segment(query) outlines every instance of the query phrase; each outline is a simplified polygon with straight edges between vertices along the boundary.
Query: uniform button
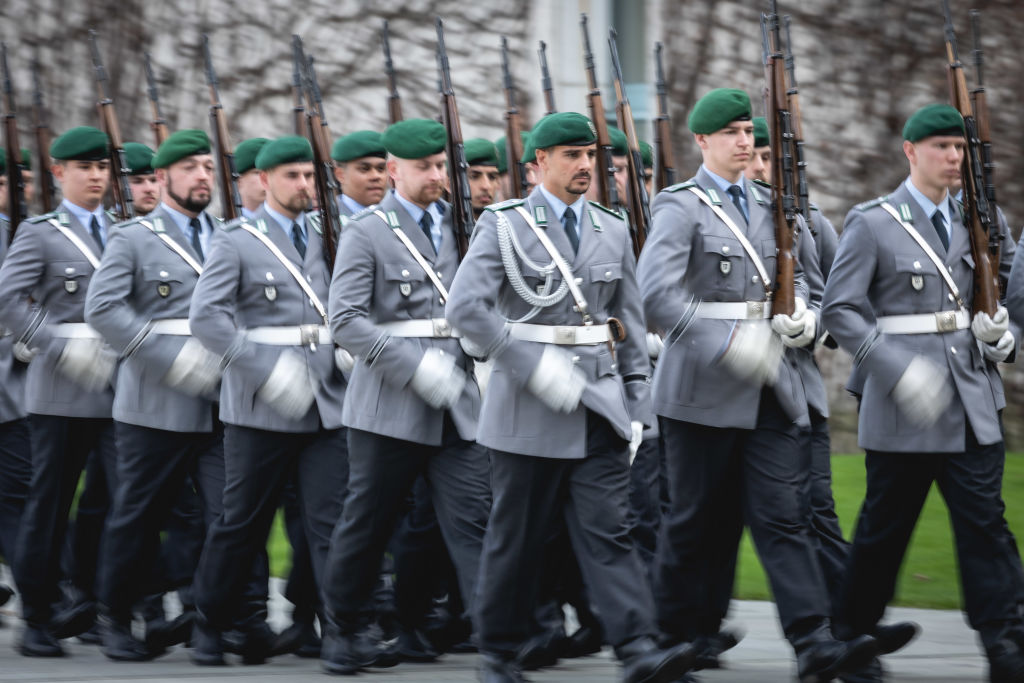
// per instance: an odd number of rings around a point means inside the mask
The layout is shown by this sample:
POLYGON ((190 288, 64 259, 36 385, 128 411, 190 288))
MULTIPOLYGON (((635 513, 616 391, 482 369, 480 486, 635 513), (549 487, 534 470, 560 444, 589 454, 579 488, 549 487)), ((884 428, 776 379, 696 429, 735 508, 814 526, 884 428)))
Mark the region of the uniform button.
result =
POLYGON ((411 274, 410 273, 407 269, 403 269, 401 272, 402 277, 407 277, 411 274))
POLYGON ((272 273, 271 272, 267 272, 266 275, 266 279, 269 281, 273 281, 274 279, 274 277, 272 273))
POLYGON ((75 273, 75 269, 72 267, 69 267, 65 268, 65 274, 67 275, 71 275, 75 273))
POLYGON ((583 278, 579 277, 575 277, 577 278, 574 278, 575 284, 580 285, 583 283, 583 278))
POLYGON ((579 362, 580 360, 580 356, 576 355, 575 354, 572 358, 572 361, 574 364, 579 362))
POLYGON ((575 304, 572 308, 573 312, 579 312, 579 307, 576 305, 575 304))
POLYGON ((950 352, 955 355, 957 354, 957 350, 955 347, 951 347, 950 352))
POLYGON ((612 271, 608 270, 607 272, 606 270, 604 276, 607 278, 611 278, 612 274, 612 271))
POLYGON ((919 270, 921 269, 921 265, 919 261, 914 261, 913 264, 913 266, 915 270, 919 270))
POLYGON ((617 365, 616 363, 612 363, 610 366, 610 370, 614 372, 617 370, 617 365))
POLYGON ((758 277, 759 276, 755 275, 753 276, 752 277, 751 282, 756 284, 758 281, 758 277))
POLYGON ((165 278, 169 275, 167 271, 163 270, 161 270, 159 274, 161 276, 159 277, 165 278))
POLYGON ((730 247, 727 245, 723 245, 722 249, 722 253, 724 254, 728 254, 730 251, 730 247))
POLYGON ((952 293, 947 293, 948 300, 950 301, 954 301, 954 297, 952 293))
POLYGON ((440 278, 443 278, 443 274, 439 271, 437 272, 437 276, 440 280, 440 278))

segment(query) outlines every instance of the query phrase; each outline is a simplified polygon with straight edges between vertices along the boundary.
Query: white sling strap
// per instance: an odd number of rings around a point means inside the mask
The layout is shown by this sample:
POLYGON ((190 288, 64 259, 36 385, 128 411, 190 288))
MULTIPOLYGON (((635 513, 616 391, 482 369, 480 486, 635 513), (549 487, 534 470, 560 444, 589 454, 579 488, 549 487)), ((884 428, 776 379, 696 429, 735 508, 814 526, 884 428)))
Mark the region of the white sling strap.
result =
POLYGON ((735 223, 721 207, 713 203, 703 190, 695 186, 687 188, 711 209, 726 225, 737 239, 755 266, 767 294, 772 292, 772 283, 760 258, 747 238, 735 223))
POLYGON ((303 278, 301 273, 294 265, 267 236, 251 224, 243 221, 239 226, 254 236, 265 245, 289 272, 307 296, 314 307, 323 319, 325 324, 329 324, 326 310, 319 298, 307 281, 303 278))
POLYGON ((533 231, 558 268, 571 293, 585 325, 592 325, 593 321, 589 311, 588 303, 584 297, 568 264, 543 229, 539 228, 530 213, 521 206, 515 206, 516 210, 524 219, 533 231))
POLYGON ((141 224, 152 232, 174 251, 198 274, 202 274, 202 266, 179 244, 164 232, 158 232, 151 222, 143 220, 139 220, 141 224))
POLYGON ((964 306, 959 290, 944 263, 927 242, 911 223, 902 219, 897 210, 889 202, 882 202, 881 207, 895 219, 922 249, 933 263, 944 280, 960 307, 964 306))
POLYGON ((373 212, 394 232, 423 270, 439 293, 443 302, 447 301, 449 294, 446 288, 437 276, 430 265, 400 227, 391 223, 385 213, 378 209, 373 212))
POLYGON ((90 263, 94 269, 98 269, 100 264, 100 260, 94 253, 90 247, 84 242, 70 229, 62 224, 54 218, 51 218, 47 220, 59 231, 81 252, 90 263))

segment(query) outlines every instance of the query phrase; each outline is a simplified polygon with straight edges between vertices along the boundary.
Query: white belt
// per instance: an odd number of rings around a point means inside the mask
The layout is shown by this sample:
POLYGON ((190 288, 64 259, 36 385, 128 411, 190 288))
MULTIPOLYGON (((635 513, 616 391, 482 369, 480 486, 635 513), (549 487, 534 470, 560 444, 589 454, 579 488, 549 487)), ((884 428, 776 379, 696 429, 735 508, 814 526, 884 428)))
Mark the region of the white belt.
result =
POLYGON ((86 323, 61 323, 54 326, 54 332, 55 336, 63 338, 94 339, 102 339, 101 335, 93 328, 86 323))
POLYGON ((452 327, 450 323, 444 318, 436 318, 432 319, 426 319, 402 321, 392 321, 378 324, 381 328, 388 332, 391 336, 400 337, 437 338, 456 338, 461 337, 460 333, 452 327))
POLYGON ((945 311, 933 313, 884 316, 878 318, 876 322, 878 331, 885 334, 907 334, 942 333, 965 329, 970 326, 970 316, 964 308, 954 311, 945 311))
POLYGON ((190 336, 191 333, 188 319, 164 319, 153 321, 150 326, 150 331, 158 334, 182 336, 190 336))
POLYGON ((301 346, 315 344, 328 344, 332 342, 329 330, 326 326, 310 324, 299 326, 279 326, 257 327, 246 330, 246 337, 252 342, 271 345, 286 346, 301 346))
POLYGON ((748 319, 767 319, 771 317, 772 303, 763 301, 747 301, 743 302, 700 302, 696 314, 696 318, 713 319, 739 320, 748 319))
POLYGON ((612 341, 611 331, 608 324, 584 326, 562 326, 524 323, 513 323, 510 327, 510 336, 515 339, 526 341, 564 345, 591 345, 612 341))

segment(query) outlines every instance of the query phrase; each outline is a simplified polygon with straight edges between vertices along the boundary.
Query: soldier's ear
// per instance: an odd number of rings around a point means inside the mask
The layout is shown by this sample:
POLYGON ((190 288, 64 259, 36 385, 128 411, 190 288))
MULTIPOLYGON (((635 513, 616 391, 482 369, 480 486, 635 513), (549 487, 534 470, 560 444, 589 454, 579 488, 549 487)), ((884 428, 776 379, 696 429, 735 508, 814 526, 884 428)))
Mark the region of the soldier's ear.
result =
POLYGON ((916 145, 913 143, 904 139, 903 144, 903 150, 906 156, 912 165, 917 165, 916 145))

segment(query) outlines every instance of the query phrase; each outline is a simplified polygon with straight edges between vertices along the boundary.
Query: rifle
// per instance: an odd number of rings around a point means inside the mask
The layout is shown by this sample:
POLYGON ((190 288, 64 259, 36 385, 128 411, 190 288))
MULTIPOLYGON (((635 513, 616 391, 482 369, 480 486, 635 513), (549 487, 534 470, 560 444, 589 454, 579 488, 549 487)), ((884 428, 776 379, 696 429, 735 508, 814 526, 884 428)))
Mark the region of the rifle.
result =
POLYGON ((227 123, 219 95, 219 82, 212 63, 208 34, 202 33, 202 40, 206 79, 209 90, 211 104, 209 114, 219 168, 222 210, 225 220, 232 220, 242 215, 242 203, 237 186, 238 174, 236 169, 233 151, 230 146, 227 123))
POLYGON ((159 92, 154 72, 152 68, 151 59, 151 55, 148 51, 144 53, 144 63, 147 81, 147 91, 153 118, 150 124, 150 126, 154 134, 157 148, 165 141, 169 134, 169 130, 165 119, 162 114, 159 99, 159 92))
POLYGON ((788 107, 790 111, 793 130, 793 151, 795 159, 793 182, 797 189, 798 205, 800 213, 803 217, 809 229, 813 231, 811 224, 804 144, 802 129, 802 119, 799 101, 799 91, 795 73, 795 63, 792 51, 792 45, 790 29, 791 19, 789 15, 785 15, 783 19, 785 31, 785 54, 784 61, 789 87, 786 93, 788 107))
POLYGON ((322 96, 317 82, 312 56, 304 56, 301 38, 293 34, 293 48, 296 58, 304 67, 300 80, 305 92, 305 134, 313 150, 314 178, 317 197, 317 210, 321 225, 322 251, 329 270, 333 272, 337 251, 337 238, 341 229, 341 221, 337 203, 337 187, 330 155, 330 139, 328 126, 323 113, 322 96))
POLYGON ((539 48, 538 52, 542 77, 542 88, 544 95, 546 110, 545 115, 557 112, 553 90, 551 77, 548 66, 546 55, 546 43, 543 41, 539 41, 539 48))
POLYGON ((596 130, 597 144, 596 177, 600 202, 609 208, 618 211, 622 208, 616 189, 614 164, 612 158, 612 147, 597 79, 593 54, 590 45, 586 14, 581 14, 581 27, 583 42, 585 69, 590 92, 588 96, 588 107, 591 119, 596 130))
POLYGON ((788 108, 784 57, 781 50, 779 19, 775 0, 771 0, 769 15, 762 14, 762 34, 768 84, 767 115, 770 130, 772 175, 771 186, 771 208, 775 230, 777 254, 776 279, 772 308, 773 314, 792 315, 795 309, 795 292, 794 288, 795 266, 793 251, 795 230, 797 223, 797 202, 793 189, 794 168, 791 148, 793 141, 791 114, 788 108))
POLYGON ((613 68, 614 86, 616 98, 616 113, 619 126, 626 136, 629 152, 627 156, 628 179, 627 184, 629 218, 628 222, 635 257, 639 258, 651 221, 649 198, 644 180, 644 168, 631 107, 623 83, 623 76, 617 46, 615 29, 610 29, 608 40, 613 68))
POLYGON ((528 186, 525 166, 521 161, 523 153, 522 139, 520 133, 522 127, 521 116, 516 103, 516 88, 510 72, 508 56, 508 44, 506 36, 502 36, 501 43, 502 69, 507 108, 505 117, 506 121, 506 153, 512 196, 517 197, 523 197, 528 186))
MULTIPOLYGON (((970 94, 967 90, 963 66, 959 59, 957 44, 948 0, 943 0, 945 20, 945 41, 948 63, 948 72, 952 103, 962 116, 964 121, 966 145, 961 171, 963 193, 962 199, 975 267, 974 280, 973 313, 985 312, 992 316, 996 311, 999 303, 998 265, 999 261, 999 231, 994 218, 994 207, 986 196, 982 154, 983 145, 979 133, 979 124, 971 107, 970 94)), ((982 107, 985 102, 982 92, 982 107)))
POLYGON ((12 83, 8 66, 6 44, 0 42, 0 60, 2 60, 3 82, 5 162, 6 166, 10 239, 13 239, 17 226, 28 217, 28 210, 26 201, 21 150, 18 137, 16 109, 12 83))
MULTIPOLYGON (((993 159, 991 137, 989 113, 984 85, 983 73, 984 61, 981 46, 980 21, 980 11, 971 9, 970 14, 973 42, 973 48, 972 53, 977 75, 977 86, 971 93, 973 109, 978 128, 978 136, 981 146, 982 176, 985 196, 989 204, 991 216, 998 216, 994 177, 995 164, 993 159)), ((998 264, 998 242, 992 256, 998 264)))
POLYGON ((55 198, 56 194, 54 180, 51 170, 51 161, 48 152, 50 144, 50 129, 46 120, 41 81, 39 74, 39 65, 38 58, 34 57, 32 63, 32 72, 34 89, 33 110, 36 149, 39 165, 40 194, 44 213, 52 212, 56 205, 55 198))
POLYGON ((303 75, 305 68, 305 61, 301 38, 293 33, 292 45, 293 49, 293 70, 292 85, 294 129, 296 135, 301 136, 305 134, 306 126, 304 100, 305 95, 303 81, 303 75))
MULTIPOLYGON (((473 225, 473 216, 470 191, 467 174, 468 169, 456 101, 451 78, 449 62, 444 40, 443 23, 440 17, 436 17, 435 22, 437 33, 437 60, 439 72, 439 85, 441 104, 441 117, 447 131, 446 151, 448 158, 448 172, 453 224, 460 260, 464 257, 468 249, 469 239, 473 225)), ((515 139, 520 139, 517 132, 515 139)))
POLYGON ((388 99, 388 121, 390 125, 403 120, 400 95, 397 88, 396 72, 392 60, 389 40, 388 21, 384 19, 381 31, 382 46, 384 55, 385 72, 388 83, 389 94, 388 99))
POLYGON ((129 178, 130 169, 128 165, 113 100, 108 96, 106 85, 108 78, 98 48, 95 31, 90 29, 89 36, 99 98, 97 104, 103 130, 110 137, 112 185, 112 192, 116 208, 116 213, 119 221, 127 221, 135 216, 129 178))
POLYGON ((654 127, 654 186, 658 191, 676 183, 676 173, 671 138, 671 121, 668 108, 667 91, 662 61, 662 45, 659 41, 655 46, 656 86, 658 111, 654 127))

